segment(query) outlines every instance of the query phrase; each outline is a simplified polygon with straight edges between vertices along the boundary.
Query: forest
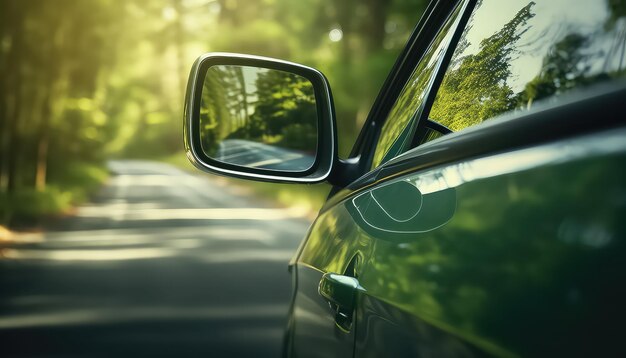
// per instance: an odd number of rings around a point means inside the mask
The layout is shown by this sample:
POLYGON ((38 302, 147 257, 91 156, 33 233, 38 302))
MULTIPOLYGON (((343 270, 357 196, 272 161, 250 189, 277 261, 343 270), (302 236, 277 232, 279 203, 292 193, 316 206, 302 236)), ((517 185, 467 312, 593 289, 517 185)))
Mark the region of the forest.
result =
POLYGON ((106 160, 113 158, 140 158, 159 159, 182 154, 182 105, 189 68, 197 56, 210 51, 237 52, 274 57, 301 63, 320 69, 329 79, 335 97, 342 156, 348 153, 376 95, 395 59, 427 4, 427 0, 369 0, 363 1, 285 0, 0 0, 0 175, 0 225, 27 224, 44 216, 66 212, 85 199, 107 179, 106 160))

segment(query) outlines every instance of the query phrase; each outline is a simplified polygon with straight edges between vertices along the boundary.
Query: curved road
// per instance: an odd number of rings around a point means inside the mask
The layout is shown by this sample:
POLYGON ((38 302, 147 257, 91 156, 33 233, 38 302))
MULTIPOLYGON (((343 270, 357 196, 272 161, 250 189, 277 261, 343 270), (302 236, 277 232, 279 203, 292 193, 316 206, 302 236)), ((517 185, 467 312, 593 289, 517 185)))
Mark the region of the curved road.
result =
POLYGON ((256 142, 248 140, 238 139, 230 139, 221 141, 215 157, 220 161, 237 165, 277 170, 298 171, 304 171, 310 168, 315 161, 315 157, 304 152, 256 142))
POLYGON ((287 264, 310 223, 289 210, 269 207, 207 176, 193 176, 165 164, 139 161, 118 161, 109 163, 114 175, 92 203, 79 209, 74 217, 62 221, 57 231, 19 236, 17 242, 0 244, 0 339, 3 356, 233 356, 268 357, 279 356, 291 286, 287 264))

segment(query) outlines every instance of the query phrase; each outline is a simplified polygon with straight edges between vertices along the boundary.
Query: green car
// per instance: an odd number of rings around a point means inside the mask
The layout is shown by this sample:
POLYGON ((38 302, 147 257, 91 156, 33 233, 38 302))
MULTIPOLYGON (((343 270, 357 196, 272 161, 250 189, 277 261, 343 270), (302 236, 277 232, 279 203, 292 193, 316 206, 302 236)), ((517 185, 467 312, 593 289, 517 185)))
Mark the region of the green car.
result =
POLYGON ((510 356, 626 356, 623 340, 626 315, 626 2, 619 0, 574 1, 536 0, 432 1, 389 75, 348 158, 338 158, 336 122, 330 87, 325 77, 316 69, 275 59, 224 53, 209 53, 196 60, 189 82, 184 121, 185 142, 189 159, 203 171, 253 180, 306 184, 328 181, 334 188, 289 265, 293 283, 293 295, 283 353, 289 357, 510 356))

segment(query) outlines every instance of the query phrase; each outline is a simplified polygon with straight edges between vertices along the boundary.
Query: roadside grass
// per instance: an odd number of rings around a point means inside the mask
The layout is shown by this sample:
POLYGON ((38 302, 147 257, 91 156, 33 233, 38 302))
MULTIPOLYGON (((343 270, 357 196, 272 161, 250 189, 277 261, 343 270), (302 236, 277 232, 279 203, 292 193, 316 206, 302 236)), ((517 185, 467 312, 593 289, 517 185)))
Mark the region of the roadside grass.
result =
POLYGON ((52 173, 48 184, 44 190, 37 190, 33 188, 19 188, 11 193, 0 193, 0 224, 19 229, 36 227, 49 218, 69 213, 73 207, 86 201, 90 195, 105 182, 109 175, 107 170, 103 164, 83 163, 68 163, 62 170, 52 173))
MULTIPOLYGON (((308 213, 310 217, 314 217, 322 206, 326 199, 331 188, 329 184, 324 183, 318 184, 283 184, 260 182, 224 177, 220 176, 220 180, 223 180, 232 186, 248 189, 248 190, 262 198, 273 202, 281 206, 291 208, 308 213)), ((184 153, 178 153, 176 154, 160 158, 161 161, 171 164, 183 170, 193 173, 203 173, 191 164, 184 153)))

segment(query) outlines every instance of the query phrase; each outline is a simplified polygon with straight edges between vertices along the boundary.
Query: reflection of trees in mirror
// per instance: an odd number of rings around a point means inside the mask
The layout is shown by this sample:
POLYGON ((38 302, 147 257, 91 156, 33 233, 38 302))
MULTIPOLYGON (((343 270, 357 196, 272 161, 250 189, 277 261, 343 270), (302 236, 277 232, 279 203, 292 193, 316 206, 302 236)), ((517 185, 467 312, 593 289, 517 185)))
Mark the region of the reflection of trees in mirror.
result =
POLYGON ((218 119, 225 123, 221 124, 221 128, 225 128, 231 123, 229 105, 227 101, 226 84, 226 74, 216 67, 212 67, 207 71, 202 92, 200 114, 201 138, 203 150, 212 157, 217 151, 218 125, 218 119), (220 90, 212 90, 213 89, 222 89, 220 90))
POLYGON ((297 167, 307 169, 312 164, 317 142, 317 117, 314 90, 311 82, 300 76, 286 72, 249 67, 235 66, 213 66, 207 72, 202 93, 200 117, 202 148, 209 156, 242 165, 259 166, 254 163, 262 163, 277 164, 276 157, 281 162, 299 157, 297 167), (226 143, 236 143, 240 149, 252 146, 256 149, 262 148, 267 158, 248 153, 248 158, 241 156, 234 162, 224 152, 224 147, 233 147, 226 143))
POLYGON ((201 138, 204 151, 213 157, 218 149, 218 144, 220 140, 227 137, 239 128, 247 125, 249 116, 248 99, 252 94, 248 92, 245 83, 242 66, 214 66, 207 70, 202 93, 200 114, 201 138))
POLYGON ((250 128, 250 137, 256 139, 262 137, 265 143, 274 143, 284 148, 314 152, 317 144, 317 116, 314 90, 311 82, 304 78, 297 75, 279 71, 268 71, 259 75, 256 81, 258 99, 251 120, 253 124, 250 128))
MULTIPOLYGON (((481 41, 475 54, 470 52, 471 44, 468 39, 485 30, 474 20, 481 7, 493 5, 494 1, 480 1, 457 47, 430 114, 430 117, 453 130, 459 130, 515 109, 522 110, 529 109, 536 101, 560 95, 573 89, 594 84, 625 75, 624 51, 626 46, 626 23, 623 9, 608 0, 608 20, 602 17, 584 19, 594 25, 582 24, 579 18, 571 17, 569 13, 560 14, 556 19, 552 13, 562 13, 551 4, 544 1, 530 2, 519 10, 516 15, 499 30, 481 41), (539 62, 534 76, 532 63, 538 54, 544 53, 543 59, 539 62), (535 6, 543 6, 541 11, 533 12, 535 6), (536 14, 544 17, 535 21, 536 14)), ((596 9, 591 14, 604 12, 596 9)), ((589 6, 605 6, 594 3, 589 6)))

